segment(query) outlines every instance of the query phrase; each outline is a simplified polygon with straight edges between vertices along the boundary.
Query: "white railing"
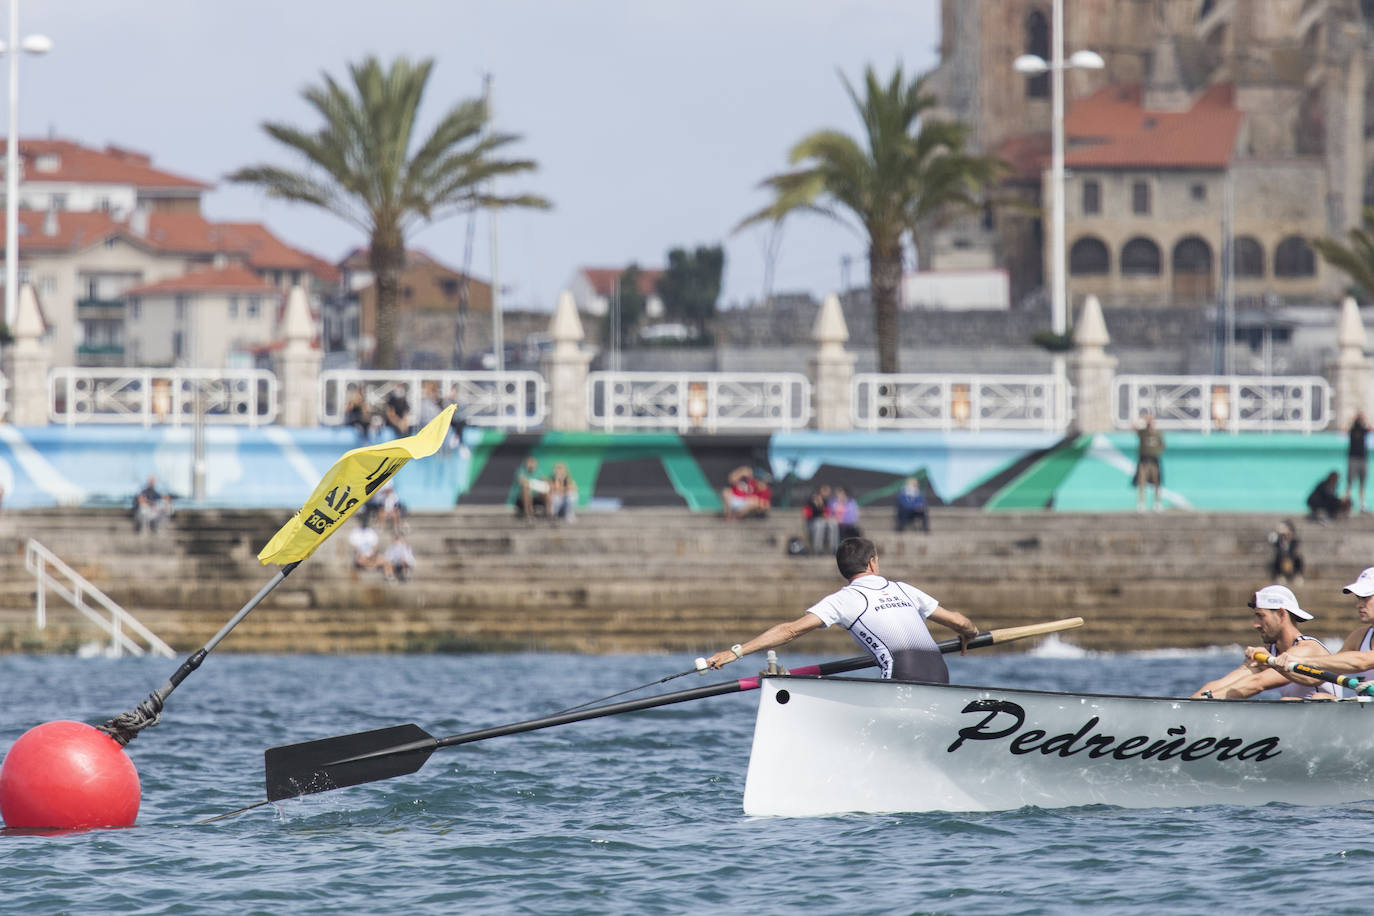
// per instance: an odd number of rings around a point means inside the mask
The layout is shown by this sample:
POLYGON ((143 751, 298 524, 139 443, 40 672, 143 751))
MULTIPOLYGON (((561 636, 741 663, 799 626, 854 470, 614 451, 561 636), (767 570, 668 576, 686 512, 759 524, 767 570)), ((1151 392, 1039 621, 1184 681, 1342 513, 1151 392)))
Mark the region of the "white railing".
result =
POLYGON ((259 426, 275 422, 279 403, 277 378, 269 369, 212 369, 138 368, 104 369, 71 367, 52 369, 48 377, 50 420, 70 426, 80 423, 118 423, 179 426, 195 424, 200 411, 206 424, 259 426))
POLYGON ((1069 398, 1057 396, 1054 375, 956 375, 863 373, 853 377, 852 402, 855 428, 872 430, 899 429, 970 430, 1063 430, 1068 424, 1068 416, 1063 415, 1069 398))
POLYGON ((326 370, 320 377, 320 419, 326 425, 344 424, 349 392, 355 388, 361 389, 370 415, 381 415, 388 397, 399 391, 409 404, 412 421, 418 421, 423 388, 432 383, 442 405, 457 403, 457 416, 470 425, 499 427, 523 432, 543 424, 547 411, 547 384, 539 373, 530 371, 419 371, 363 370, 326 370))
POLYGON ((175 655, 170 646, 35 539, 29 538, 26 545, 24 567, 36 577, 36 627, 41 630, 46 627, 46 591, 50 589, 108 634, 110 638, 109 654, 117 658, 125 652, 138 656, 151 652, 169 658, 175 655), (125 632, 126 628, 142 638, 145 643, 139 643, 125 632), (87 603, 89 599, 99 606, 99 610, 87 603))
POLYGON ((1113 422, 1118 429, 1127 429, 1137 422, 1142 410, 1154 415, 1156 426, 1162 429, 1235 432, 1252 431, 1308 433, 1324 429, 1331 421, 1331 391, 1328 382, 1320 377, 1210 376, 1120 376, 1114 381, 1113 422))
POLYGON ((723 373, 592 372, 588 379, 589 425, 610 430, 632 428, 675 429, 679 432, 733 430, 789 430, 805 428, 811 419, 812 383, 800 373, 723 373))

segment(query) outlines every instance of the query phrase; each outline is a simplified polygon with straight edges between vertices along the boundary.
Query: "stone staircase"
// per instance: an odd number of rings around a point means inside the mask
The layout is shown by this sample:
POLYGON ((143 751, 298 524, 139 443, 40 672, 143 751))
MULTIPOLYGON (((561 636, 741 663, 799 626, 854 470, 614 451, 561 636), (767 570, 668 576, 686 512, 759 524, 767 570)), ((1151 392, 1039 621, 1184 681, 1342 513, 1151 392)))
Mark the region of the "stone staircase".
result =
MULTIPOLYGON (((790 619, 841 582, 831 557, 787 557, 786 541, 801 530, 796 511, 778 512, 769 520, 732 522, 683 510, 637 509, 581 514, 575 524, 523 524, 503 508, 460 507, 448 512, 412 514, 407 535, 420 567, 413 581, 399 586, 351 570, 346 529, 334 535, 239 626, 217 651, 664 651, 694 655, 736 642, 781 619, 790 619)), ((987 629, 1082 615, 1088 625, 1063 637, 1086 648, 1111 650, 1189 647, 1250 642, 1249 593, 1267 582, 1268 533, 1281 518, 1275 515, 1166 512, 1159 514, 992 513, 954 509, 936 510, 933 534, 891 532, 887 510, 869 510, 866 532, 878 542, 884 572, 916 584, 987 629)), ((97 638, 77 615, 49 601, 49 628, 33 629, 34 581, 22 568, 26 538, 36 537, 182 653, 200 646, 271 577, 274 568, 258 565, 255 554, 290 514, 271 510, 182 510, 160 534, 137 536, 123 510, 52 510, 5 512, 0 525, 0 651, 66 651, 97 638)), ((1297 523, 1309 572, 1297 596, 1318 618, 1305 629, 1314 635, 1340 638, 1355 625, 1353 610, 1339 589, 1374 559, 1374 517, 1359 517, 1328 527, 1297 523)), ((828 632, 807 636, 806 652, 854 654, 846 633, 828 632)))

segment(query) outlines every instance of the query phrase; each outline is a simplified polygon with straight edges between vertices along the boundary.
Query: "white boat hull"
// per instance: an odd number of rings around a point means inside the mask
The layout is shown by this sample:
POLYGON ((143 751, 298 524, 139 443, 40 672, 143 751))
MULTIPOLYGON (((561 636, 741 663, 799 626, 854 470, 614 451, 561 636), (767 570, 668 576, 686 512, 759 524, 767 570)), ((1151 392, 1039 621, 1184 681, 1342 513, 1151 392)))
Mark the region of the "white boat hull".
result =
POLYGON ((761 680, 759 709, 744 796, 744 810, 749 815, 814 816, 850 812, 980 811, 1101 804, 1131 807, 1282 803, 1328 805, 1374 798, 1374 706, 1364 701, 1229 701, 1092 695, 841 678, 767 677, 761 680))

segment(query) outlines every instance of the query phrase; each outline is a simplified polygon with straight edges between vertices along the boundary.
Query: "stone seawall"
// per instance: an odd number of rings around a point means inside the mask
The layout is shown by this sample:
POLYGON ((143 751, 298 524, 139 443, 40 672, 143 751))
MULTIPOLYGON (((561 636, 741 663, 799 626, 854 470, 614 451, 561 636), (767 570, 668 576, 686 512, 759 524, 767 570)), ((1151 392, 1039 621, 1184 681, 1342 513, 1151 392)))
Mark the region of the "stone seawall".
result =
MULTIPOLYGON (((408 537, 420 564, 414 581, 397 586, 351 569, 346 528, 324 544, 219 646, 221 652, 401 652, 517 650, 702 653, 745 639, 772 623, 797 616, 818 597, 842 584, 829 557, 788 557, 784 547, 801 525, 792 511, 765 521, 732 522, 679 510, 646 509, 584 514, 573 525, 523 525, 501 509, 461 508, 410 516, 408 537)), ((1086 649, 1110 651, 1240 644, 1251 641, 1249 593, 1267 582, 1267 536, 1279 516, 1172 512, 1154 514, 994 513, 937 509, 934 534, 892 533, 888 513, 871 512, 866 531, 878 542, 884 573, 909 580, 988 629, 1081 615, 1087 624, 1061 638, 1086 649)), ((47 628, 34 626, 35 578, 24 568, 24 543, 35 537, 183 654, 203 644, 272 576, 254 554, 290 514, 280 511, 182 511, 160 535, 135 536, 122 510, 36 510, 0 515, 0 560, 7 572, 0 587, 0 651, 63 652, 104 639, 100 631, 51 591, 47 596, 47 628)), ((1340 638, 1356 624, 1342 586, 1374 560, 1374 520, 1361 516, 1329 528, 1298 522, 1309 571, 1297 596, 1318 618, 1304 629, 1322 638, 1340 638)), ((852 654, 855 647, 843 631, 807 635, 806 652, 852 654)))

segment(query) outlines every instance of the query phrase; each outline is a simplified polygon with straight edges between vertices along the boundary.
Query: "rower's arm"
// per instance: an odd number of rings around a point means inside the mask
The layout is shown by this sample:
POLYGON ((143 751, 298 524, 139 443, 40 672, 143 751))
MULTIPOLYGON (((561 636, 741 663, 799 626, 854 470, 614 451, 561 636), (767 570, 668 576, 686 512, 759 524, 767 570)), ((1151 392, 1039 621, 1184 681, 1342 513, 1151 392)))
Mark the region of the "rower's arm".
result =
POLYGON ((928 615, 927 620, 933 620, 955 631, 960 636, 961 644, 961 654, 966 654, 968 641, 979 634, 978 629, 967 616, 957 611, 953 611, 942 606, 938 606, 928 615))
POLYGON ((706 661, 710 668, 717 669, 728 663, 751 653, 781 646, 810 631, 824 626, 824 622, 813 613, 809 612, 794 621, 775 625, 757 636, 740 645, 738 653, 732 648, 715 653, 706 661))

